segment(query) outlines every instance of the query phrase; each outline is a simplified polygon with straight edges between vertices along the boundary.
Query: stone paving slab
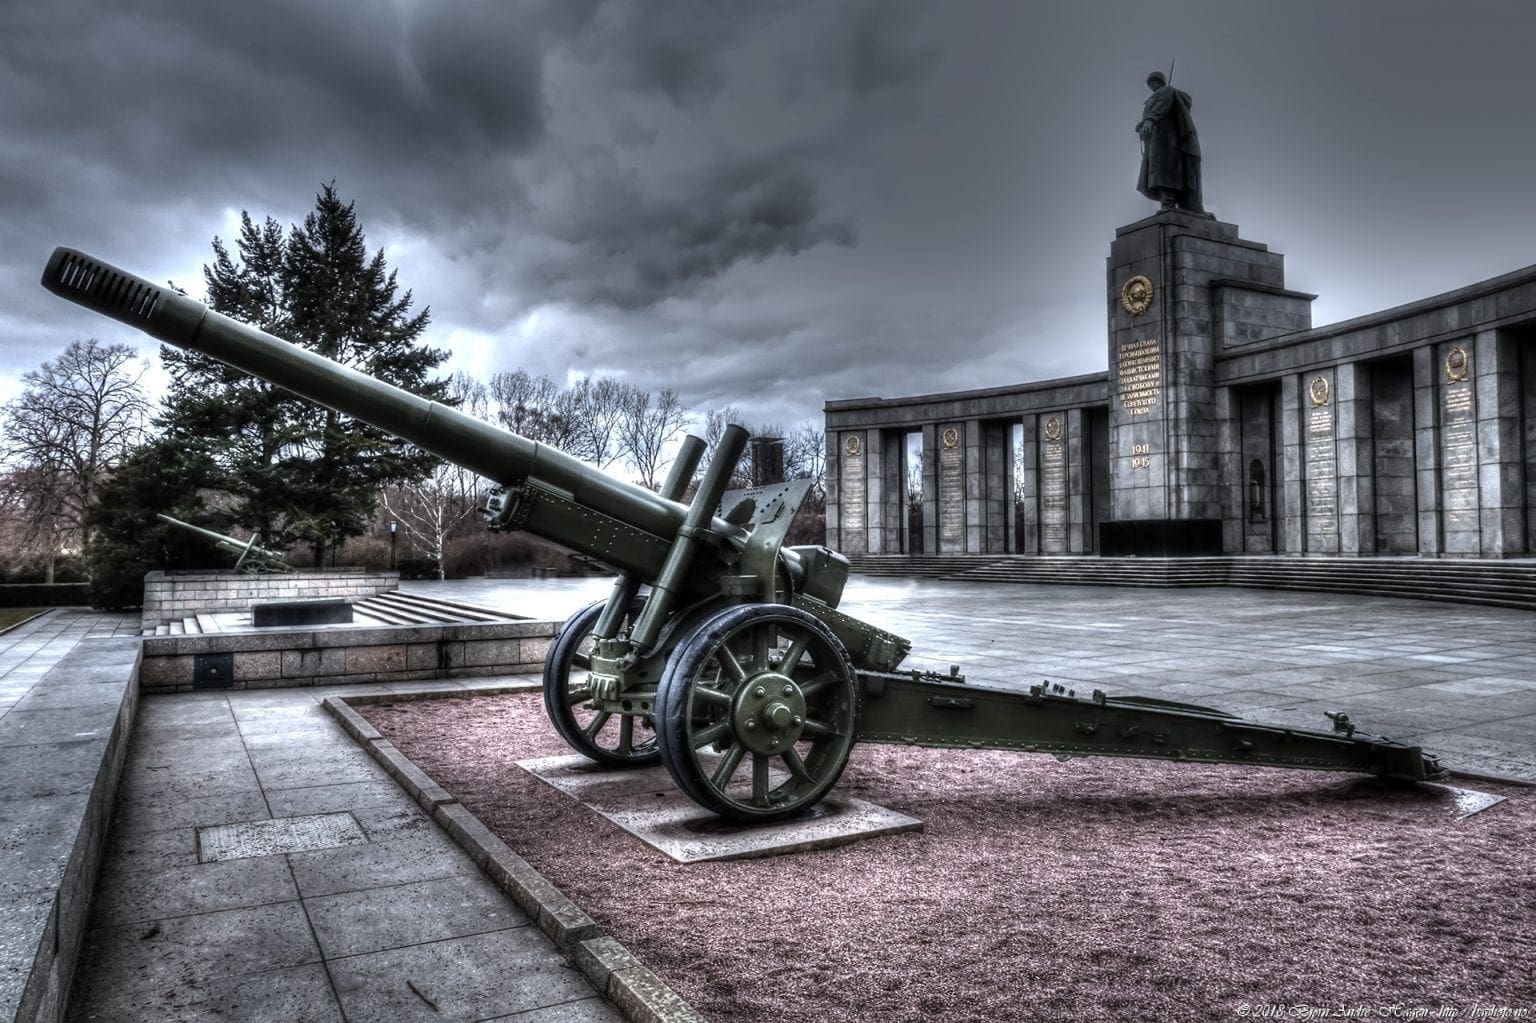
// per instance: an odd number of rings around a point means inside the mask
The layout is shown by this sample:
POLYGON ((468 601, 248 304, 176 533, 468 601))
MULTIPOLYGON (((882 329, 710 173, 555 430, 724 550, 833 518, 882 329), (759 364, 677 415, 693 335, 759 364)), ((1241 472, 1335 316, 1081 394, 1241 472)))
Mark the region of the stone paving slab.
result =
MULTIPOLYGON (((1275 722, 1317 727, 1319 709, 1348 709, 1362 727, 1443 752, 1453 766, 1536 779, 1536 715, 1527 702, 1536 690, 1536 616, 1519 611, 1379 598, 1259 591, 1139 590, 856 579, 850 582, 843 609, 914 640, 912 667, 945 669, 958 662, 974 681, 1021 687, 1048 678, 1071 686, 1187 698, 1275 722)), ((119 804, 98 904, 91 949, 138 944, 156 923, 187 921, 327 901, 339 920, 361 905, 391 906, 389 890, 474 885, 475 869, 401 870, 399 860, 439 854, 415 829, 425 816, 397 790, 392 814, 390 778, 347 780, 301 772, 303 759, 265 753, 346 742, 315 704, 324 695, 410 690, 414 682, 387 685, 150 698, 136 730, 127 778, 152 778, 157 751, 190 760, 204 739, 212 756, 239 761, 223 742, 235 738, 247 754, 239 786, 217 795, 187 795, 170 785, 119 804), (348 849, 276 856, 290 871, 291 891, 261 890, 262 905, 221 908, 215 883, 206 903, 172 901, 170 891, 199 885, 176 872, 197 865, 195 828, 214 824, 351 811, 380 854, 376 861, 319 863, 348 849), (129 875, 121 897, 114 906, 110 886, 129 875), (159 871, 162 899, 142 876, 159 871)), ((444 898, 444 918, 427 923, 417 944, 337 956, 310 936, 314 959, 250 972, 203 971, 187 998, 116 985, 111 975, 128 960, 86 957, 71 1018, 226 1019, 254 1011, 257 1018, 326 1020, 411 1017, 445 1019, 444 1005, 479 1013, 490 983, 467 978, 463 1000, 437 1001, 437 989, 423 986, 436 1011, 406 984, 411 948, 464 949, 467 941, 537 930, 523 926, 460 935, 462 902, 444 898)), ((0 721, 15 725, 0 746, 47 748, 100 735, 88 721, 63 732, 50 712, 15 710, 43 675, 33 666, 73 645, 56 623, 33 621, 27 634, 0 642, 0 721)), ((607 580, 558 581, 552 584, 506 581, 433 584, 423 588, 546 618, 560 618, 608 592, 607 580)), ((620 1018, 588 985, 577 996, 524 1009, 516 991, 503 992, 494 1017, 531 1023, 620 1018)), ((340 928, 365 946, 397 941, 398 909, 380 910, 381 935, 368 938, 365 923, 340 928)), ((26 917, 13 882, 6 924, 26 917)), ((456 692, 494 683, 445 680, 432 686, 456 692)), ((207 936, 211 948, 242 929, 232 927, 207 936)), ((436 975, 431 953, 417 958, 431 977, 436 975)), ((200 774, 189 764, 177 772, 191 780, 200 774)), ((9 940, 0 925, 0 953, 9 940)))
POLYGON ((867 801, 834 793, 821 801, 811 812, 791 820, 759 825, 743 825, 726 822, 696 804, 678 790, 663 766, 618 770, 602 769, 580 755, 520 760, 517 765, 556 789, 574 798, 613 823, 679 863, 755 858, 833 847, 862 839, 923 828, 922 821, 867 801))
MULTIPOLYGON (((1018 690, 1046 679, 1085 691, 1098 686, 1111 694, 1183 698, 1274 724, 1327 729, 1323 710, 1346 710, 1362 730, 1424 745, 1454 768, 1536 782, 1536 614, 1521 610, 1384 597, 1222 588, 1155 589, 985 583, 854 576, 848 583, 840 609, 912 640, 912 654, 902 667, 944 671, 954 662, 975 682, 1018 690)), ((606 579, 502 580, 406 581, 402 589, 561 619, 607 593, 606 579)))
POLYGON ((622 1018, 456 844, 317 706, 324 689, 143 697, 139 729, 124 772, 133 784, 117 807, 69 1018, 73 1020, 410 1020, 594 1021, 616 1023, 622 1018), (335 839, 342 820, 346 843, 300 850, 317 823, 335 839), (208 741, 209 758, 200 764, 196 749, 208 741), (198 785, 218 786, 214 794, 197 796, 198 785), (221 848, 220 837, 241 839, 221 848))

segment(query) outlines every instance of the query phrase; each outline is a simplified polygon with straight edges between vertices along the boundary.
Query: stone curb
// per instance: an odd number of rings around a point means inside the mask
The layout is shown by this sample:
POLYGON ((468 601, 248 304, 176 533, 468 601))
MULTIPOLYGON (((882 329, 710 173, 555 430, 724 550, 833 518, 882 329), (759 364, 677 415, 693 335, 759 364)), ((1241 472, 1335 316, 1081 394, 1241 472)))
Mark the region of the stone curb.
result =
POLYGON ((596 922, 560 889, 542 875, 348 705, 537 691, 538 683, 527 683, 474 691, 450 690, 396 694, 367 694, 326 698, 321 705, 369 752, 498 887, 509 896, 594 985, 631 1023, 708 1023, 708 1019, 694 1009, 616 939, 602 935, 596 922))
POLYGON ((461 689, 441 689, 410 691, 398 693, 380 692, 349 694, 344 697, 345 702, 340 702, 343 697, 329 697, 326 701, 337 700, 339 705, 350 710, 349 703, 362 705, 401 702, 408 702, 446 698, 516 694, 540 691, 541 685, 537 682, 515 682, 503 685, 461 689))

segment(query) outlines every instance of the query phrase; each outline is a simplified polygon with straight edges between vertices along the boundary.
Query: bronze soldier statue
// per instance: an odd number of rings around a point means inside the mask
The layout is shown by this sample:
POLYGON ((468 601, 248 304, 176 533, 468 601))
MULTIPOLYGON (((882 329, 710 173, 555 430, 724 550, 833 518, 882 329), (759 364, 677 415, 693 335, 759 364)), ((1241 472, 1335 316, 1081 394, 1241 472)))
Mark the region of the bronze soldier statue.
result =
POLYGON ((1153 94, 1145 101, 1141 120, 1135 128, 1142 141, 1142 158, 1137 190, 1146 197, 1159 201, 1163 210, 1178 209, 1203 214, 1199 142, 1191 114, 1191 99, 1188 94, 1171 86, 1162 72, 1154 70, 1146 80, 1153 94))

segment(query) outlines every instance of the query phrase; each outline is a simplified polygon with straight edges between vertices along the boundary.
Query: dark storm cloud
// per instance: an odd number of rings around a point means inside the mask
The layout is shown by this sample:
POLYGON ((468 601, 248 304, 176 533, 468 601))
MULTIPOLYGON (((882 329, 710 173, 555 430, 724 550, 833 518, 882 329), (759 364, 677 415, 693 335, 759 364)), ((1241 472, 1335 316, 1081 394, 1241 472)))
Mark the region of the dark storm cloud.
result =
POLYGON ((411 282, 424 304, 457 300, 469 283, 493 294, 451 315, 469 326, 494 331, 510 317, 546 302, 599 302, 634 310, 687 294, 738 265, 853 241, 848 219, 826 209, 814 160, 783 155, 801 142, 794 124, 768 109, 757 124, 727 123, 702 146, 676 140, 676 112, 707 108, 733 78, 764 31, 783 31, 783 12, 826 28, 802 48, 835 63, 854 48, 870 51, 859 80, 900 76, 882 57, 890 30, 798 5, 779 8, 697 4, 304 1, 228 4, 158 1, 130 6, 78 0, 67 5, 11 5, 0 16, 0 69, 10 98, 0 117, 7 139, 20 140, 0 158, 0 205, 14 242, 0 256, 0 286, 17 298, 0 317, 0 332, 24 338, 58 311, 31 283, 53 243, 79 244, 155 276, 155 265, 193 285, 211 234, 228 228, 227 211, 243 209, 287 223, 301 218, 321 182, 335 179, 379 244, 381 235, 437 248, 457 273, 440 298, 426 281, 411 282), (565 69, 552 83, 550 60, 565 69))
POLYGON ((549 296, 581 304, 604 303, 627 309, 641 309, 692 293, 700 283, 716 278, 738 263, 760 261, 775 255, 793 255, 822 243, 850 246, 855 242, 852 226, 823 216, 815 184, 805 173, 787 169, 774 156, 767 156, 709 167, 661 195, 647 192, 641 183, 612 166, 574 171, 578 199, 535 220, 547 235, 569 245, 572 254, 534 270, 549 296))
POLYGON ((0 254, 0 284, 14 301, 0 320, 0 330, 22 339, 56 310, 33 284, 47 253, 57 242, 100 247, 103 255, 154 274, 153 254, 184 275, 195 252, 202 255, 228 207, 297 220, 322 182, 337 177, 348 194, 366 193, 377 208, 400 209, 402 219, 516 207, 520 201, 509 162, 536 146, 546 130, 540 43, 535 33, 486 3, 472 19, 465 5, 321 4, 289 1, 257 4, 104 4, 7 5, 0 17, 0 61, 7 99, 0 120, 9 144, 0 162, 8 243, 0 254))
POLYGON ((753 19, 732 6, 703 0, 680 0, 666 4, 611 3, 595 5, 589 16, 579 21, 579 30, 572 33, 572 51, 584 64, 605 70, 611 81, 625 89, 658 93, 679 106, 695 106, 709 102, 725 85, 728 77, 721 50, 738 39, 753 19))
POLYGON ((697 406, 736 404, 757 419, 812 417, 825 398, 971 388, 1105 368, 1103 257, 1116 228, 1150 211, 1135 191, 1137 120, 1147 71, 1178 56, 1177 82, 1192 93, 1205 156, 1207 202, 1251 239, 1287 254, 1291 287, 1323 293, 1314 313, 1321 324, 1530 264, 1533 221, 1526 47, 1536 17, 1525 4, 1296 3, 1277 5, 1168 0, 1154 11, 1130 0, 1075 5, 571 0, 279 0, 256 2, 66 0, 51 4, 0 3, 0 342, 0 392, 85 331, 113 331, 41 291, 36 277, 54 244, 75 244, 148 276, 196 287, 214 234, 229 235, 238 211, 300 221, 322 183, 333 179, 421 305, 432 307, 434 343, 456 348, 456 367, 486 373, 519 365, 555 376, 616 372, 649 387, 673 385, 697 406))

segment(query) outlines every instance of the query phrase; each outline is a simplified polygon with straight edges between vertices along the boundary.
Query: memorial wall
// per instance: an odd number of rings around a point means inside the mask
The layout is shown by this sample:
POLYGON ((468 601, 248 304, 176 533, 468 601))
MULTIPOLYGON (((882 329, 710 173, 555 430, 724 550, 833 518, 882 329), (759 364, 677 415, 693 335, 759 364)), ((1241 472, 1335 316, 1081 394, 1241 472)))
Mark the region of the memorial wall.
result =
POLYGON ((954 393, 828 401, 829 544, 849 554, 955 553, 1004 555, 1266 553, 1315 556, 1374 554, 1505 558, 1536 554, 1536 266, 1334 326, 1311 327, 1310 295, 1285 288, 1284 257, 1211 217, 1175 208, 1117 230, 1107 265, 1104 373, 954 393), (906 458, 888 458, 877 466, 862 455, 869 443, 901 445, 921 433, 922 527, 870 531, 869 522, 906 520, 906 458))

